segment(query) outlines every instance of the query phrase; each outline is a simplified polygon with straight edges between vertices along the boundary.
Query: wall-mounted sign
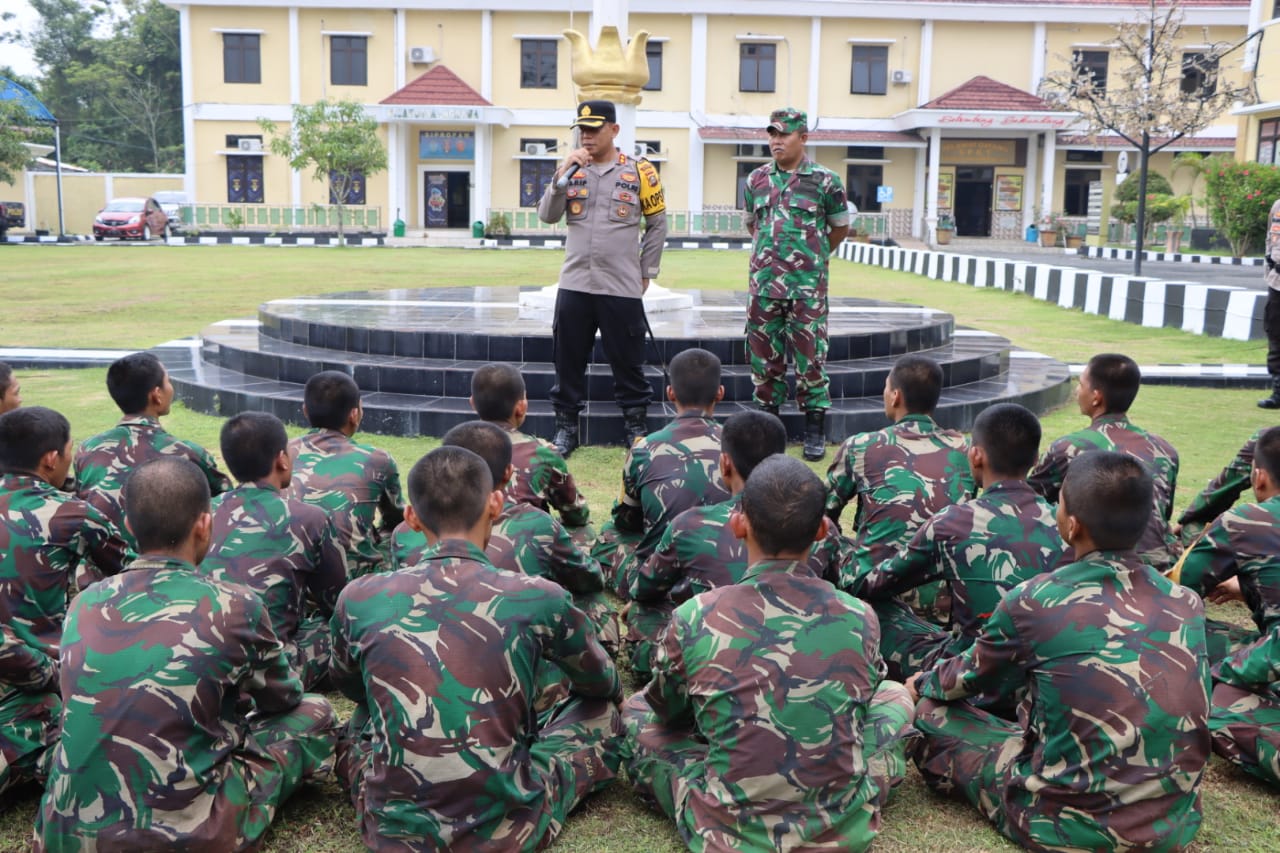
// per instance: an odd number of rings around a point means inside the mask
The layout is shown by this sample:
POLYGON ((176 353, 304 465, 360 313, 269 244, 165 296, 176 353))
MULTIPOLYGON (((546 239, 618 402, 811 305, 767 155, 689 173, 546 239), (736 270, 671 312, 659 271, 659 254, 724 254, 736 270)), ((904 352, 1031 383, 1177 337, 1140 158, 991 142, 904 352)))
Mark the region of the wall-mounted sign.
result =
MULTIPOLYGON (((1070 117, 1059 117, 1039 113, 979 114, 952 113, 938 116, 936 120, 936 126, 945 127, 1001 128, 1027 130, 1066 129, 1076 120, 1070 117)), ((931 126, 927 124, 920 126, 931 126)))
POLYGON ((894 197, 894 191, 892 186, 882 185, 876 187, 876 199, 879 204, 886 204, 893 203, 894 197))
POLYGON ((940 151, 942 165, 952 165, 1023 166, 1025 162, 1025 152, 1026 140, 1004 139, 942 139, 940 151))
POLYGON ((420 131, 419 148, 419 160, 475 160, 475 136, 473 132, 465 131, 420 131))
POLYGON ((439 121, 455 121, 459 122, 480 121, 482 117, 482 106, 436 106, 414 105, 390 105, 382 107, 383 111, 379 117, 382 120, 439 121))
POLYGON ((426 227, 446 227, 448 222, 447 198, 448 188, 447 176, 442 173, 427 174, 426 189, 426 227))
POLYGON ((995 177, 995 211, 1020 211, 1023 205, 1024 175, 1002 174, 995 177))

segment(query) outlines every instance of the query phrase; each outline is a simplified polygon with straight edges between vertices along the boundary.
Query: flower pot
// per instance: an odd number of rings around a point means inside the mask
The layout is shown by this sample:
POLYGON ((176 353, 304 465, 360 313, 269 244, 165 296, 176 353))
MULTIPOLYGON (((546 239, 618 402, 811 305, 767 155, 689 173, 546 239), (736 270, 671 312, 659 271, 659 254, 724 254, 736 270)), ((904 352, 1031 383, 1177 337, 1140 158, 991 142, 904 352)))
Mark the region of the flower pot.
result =
POLYGON ((937 228, 936 233, 937 245, 950 245, 954 231, 950 229, 937 228))
POLYGON ((1039 235, 1039 246, 1049 248, 1055 246, 1057 241, 1057 232, 1053 230, 1040 229, 1038 233, 1039 235))
POLYGON ((1068 249, 1077 249, 1081 247, 1083 243, 1083 237, 1076 234, 1069 234, 1064 237, 1065 243, 1065 247, 1068 249))

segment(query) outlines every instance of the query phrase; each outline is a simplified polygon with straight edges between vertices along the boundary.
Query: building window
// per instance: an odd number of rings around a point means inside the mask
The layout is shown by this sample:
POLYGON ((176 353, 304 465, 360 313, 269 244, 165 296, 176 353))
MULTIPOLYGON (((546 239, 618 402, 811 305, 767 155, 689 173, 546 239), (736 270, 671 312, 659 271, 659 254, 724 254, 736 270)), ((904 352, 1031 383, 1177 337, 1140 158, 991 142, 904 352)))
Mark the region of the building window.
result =
POLYGON ((1184 94, 1206 98, 1215 94, 1218 74, 1218 56, 1207 56, 1202 52, 1185 52, 1182 57, 1182 71, 1181 90, 1184 94))
POLYGON ((557 85, 557 58, 558 44, 556 39, 521 39, 521 88, 555 89, 557 85))
POLYGON ((1106 91, 1109 56, 1109 52, 1105 50, 1076 50, 1073 55, 1072 65, 1077 77, 1083 74, 1089 77, 1097 94, 1103 95, 1106 91))
POLYGON ((251 156, 228 155, 226 159, 227 179, 227 195, 228 203, 262 203, 264 199, 263 166, 263 156, 251 156))
POLYGON ((884 147, 864 146, 849 146, 846 151, 847 160, 865 162, 851 162, 847 165, 846 178, 846 189, 848 200, 854 204, 859 212, 868 213, 879 212, 883 209, 877 198, 877 190, 883 183, 883 163, 874 161, 885 161, 884 147))
POLYGON ((1261 121, 1259 127, 1259 139, 1257 155, 1257 161, 1264 164, 1280 164, 1280 118, 1261 121))
POLYGON ((663 42, 650 42, 646 43, 646 56, 649 74, 649 79, 642 89, 646 91, 658 91, 662 89, 663 54, 663 42))
POLYGON ((1276 0, 1273 4, 1271 15, 1272 19, 1280 18, 1280 0, 1276 0))
MULTIPOLYGON (((342 204, 347 205, 366 205, 366 190, 365 179, 361 171, 355 170, 350 173, 350 182, 347 188, 346 197, 342 204)), ((329 204, 338 204, 339 202, 335 188, 335 184, 341 176, 338 172, 330 171, 329 204)))
POLYGON ((1068 163, 1102 163, 1104 151, 1098 150, 1086 150, 1068 149, 1065 153, 1065 161, 1068 163))
POLYGON ((873 45, 852 45, 852 67, 851 94, 878 95, 885 95, 887 91, 888 75, 888 47, 873 45))
POLYGON ((742 43, 740 47, 740 77, 739 90, 743 92, 776 92, 776 45, 772 43, 742 43))
POLYGON ((224 83, 240 83, 257 84, 261 82, 260 58, 260 36, 256 34, 223 33, 224 57, 224 83))
POLYGON ((367 86, 367 36, 330 36, 331 48, 331 84, 338 85, 367 86))

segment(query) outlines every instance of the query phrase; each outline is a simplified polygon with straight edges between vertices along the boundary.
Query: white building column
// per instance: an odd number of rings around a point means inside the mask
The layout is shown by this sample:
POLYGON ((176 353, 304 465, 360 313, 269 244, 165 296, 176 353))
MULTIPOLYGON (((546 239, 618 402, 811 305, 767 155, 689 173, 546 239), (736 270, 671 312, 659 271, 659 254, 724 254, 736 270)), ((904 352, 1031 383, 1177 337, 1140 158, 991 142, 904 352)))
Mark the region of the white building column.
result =
MULTIPOLYGON (((289 48, 290 86, 290 104, 301 104, 301 80, 302 74, 300 54, 299 14, 296 5, 289 8, 289 48)), ((294 169, 291 173, 290 204, 296 208, 302 204, 302 174, 294 169)))
POLYGON ((397 210, 402 208, 404 154, 402 146, 401 127, 399 122, 392 121, 386 124, 387 146, 387 169, 386 178, 388 190, 388 208, 385 223, 389 231, 397 216, 397 210))
POLYGON ((705 116, 706 104, 707 58, 707 14, 693 14, 691 21, 690 113, 694 118, 689 131, 688 194, 687 208, 691 214, 701 213, 705 204, 705 163, 707 147, 699 132, 698 117, 705 116))
POLYGON ((925 188, 927 180, 926 161, 926 151, 922 148, 915 148, 915 172, 914 189, 912 203, 911 228, 910 232, 913 237, 918 238, 922 237, 922 223, 925 206, 925 188))
POLYGON ((941 143, 942 137, 940 128, 930 128, 930 139, 928 171, 926 178, 926 210, 925 223, 927 230, 926 235, 926 242, 932 245, 936 243, 936 228, 938 213, 938 188, 941 164, 941 143))
POLYGON ((492 11, 484 10, 481 14, 481 69, 480 94, 486 100, 492 102, 493 76, 493 46, 492 11))
POLYGON ((1039 133, 1028 133, 1026 163, 1021 222, 1024 235, 1027 228, 1033 222, 1038 198, 1040 197, 1038 168, 1039 164, 1039 133))
POLYGON ((189 203, 196 203, 196 140, 195 136, 194 71, 191 47, 190 6, 183 5, 179 7, 180 17, 180 58, 182 73, 182 88, 184 151, 184 173, 183 190, 189 203))
POLYGON ((1033 33, 1030 82, 1029 91, 1033 93, 1038 92, 1040 84, 1045 74, 1047 43, 1045 22, 1037 21, 1034 26, 1033 33))
POLYGON ((475 140, 472 201, 472 212, 473 220, 487 221, 492 195, 491 169, 492 127, 487 124, 477 124, 475 128, 475 140))
POLYGON ((605 26, 613 26, 617 28, 620 36, 628 37, 628 0, 594 0, 589 29, 589 38, 594 48, 598 40, 601 28, 605 26))
POLYGON ((1056 130, 1046 130, 1044 134, 1043 174, 1041 200, 1041 212, 1047 214, 1053 211, 1054 181, 1056 162, 1056 130))
POLYGON ((808 51, 809 57, 807 72, 808 85, 806 103, 806 111, 811 123, 816 123, 819 112, 819 87, 822 69, 821 61, 822 57, 821 49, 822 19, 815 15, 811 20, 810 42, 808 51))
POLYGON ((922 106, 930 100, 929 93, 931 89, 931 77, 934 27, 932 19, 927 19, 922 22, 921 29, 920 58, 916 78, 916 106, 922 106))

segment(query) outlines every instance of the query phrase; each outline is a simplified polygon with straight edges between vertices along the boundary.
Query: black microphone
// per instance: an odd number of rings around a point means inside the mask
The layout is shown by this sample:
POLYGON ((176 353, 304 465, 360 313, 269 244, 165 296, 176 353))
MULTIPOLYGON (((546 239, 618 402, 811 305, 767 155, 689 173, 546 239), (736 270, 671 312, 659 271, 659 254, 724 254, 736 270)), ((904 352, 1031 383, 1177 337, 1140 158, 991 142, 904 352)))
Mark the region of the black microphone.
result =
POLYGON ((581 165, 574 163, 570 168, 566 170, 556 182, 556 188, 559 190, 564 190, 574 175, 582 168, 581 165))

